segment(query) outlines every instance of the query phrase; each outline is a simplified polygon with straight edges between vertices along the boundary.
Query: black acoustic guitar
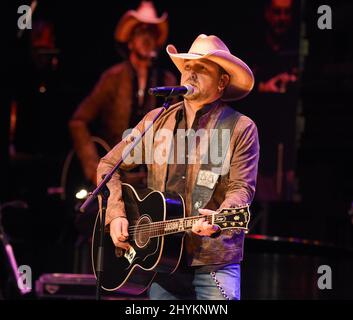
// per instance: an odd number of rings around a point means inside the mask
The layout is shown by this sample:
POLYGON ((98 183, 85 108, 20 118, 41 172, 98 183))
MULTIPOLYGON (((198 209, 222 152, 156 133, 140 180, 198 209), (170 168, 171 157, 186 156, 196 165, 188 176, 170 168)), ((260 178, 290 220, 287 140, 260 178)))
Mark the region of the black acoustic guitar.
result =
MULTIPOLYGON (((104 243, 104 270, 102 282, 102 288, 108 291, 118 290, 125 293, 134 294, 140 294, 148 288, 157 272, 172 273, 177 269, 182 255, 184 236, 184 232, 190 230, 195 222, 201 217, 205 218, 212 224, 218 225, 222 229, 234 228, 247 230, 250 219, 249 206, 221 210, 214 215, 185 217, 185 208, 184 201, 180 195, 150 190, 139 194, 130 184, 122 184, 122 193, 129 224, 129 240, 130 246, 129 250, 117 249, 111 239, 108 228, 106 228, 104 243)), ((96 265, 99 242, 100 218, 98 213, 95 224, 92 241, 92 263, 94 272, 96 275, 96 265)))

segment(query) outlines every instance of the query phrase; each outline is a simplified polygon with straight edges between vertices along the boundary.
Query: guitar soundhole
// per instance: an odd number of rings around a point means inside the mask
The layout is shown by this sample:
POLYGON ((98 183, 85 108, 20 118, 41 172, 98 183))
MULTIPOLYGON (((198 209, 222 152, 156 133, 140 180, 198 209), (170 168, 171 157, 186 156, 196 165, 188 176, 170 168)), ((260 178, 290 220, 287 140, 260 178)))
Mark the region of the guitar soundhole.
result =
POLYGON ((138 247, 141 248, 147 245, 149 242, 151 234, 151 228, 150 223, 152 222, 150 218, 147 216, 142 216, 138 221, 136 225, 135 238, 135 242, 138 247))

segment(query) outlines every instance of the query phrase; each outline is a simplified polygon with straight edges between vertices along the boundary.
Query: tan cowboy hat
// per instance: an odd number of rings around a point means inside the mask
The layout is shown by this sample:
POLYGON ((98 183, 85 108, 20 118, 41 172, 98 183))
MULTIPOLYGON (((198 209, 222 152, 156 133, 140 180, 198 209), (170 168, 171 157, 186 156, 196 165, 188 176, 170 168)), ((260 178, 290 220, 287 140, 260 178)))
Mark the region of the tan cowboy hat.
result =
POLYGON ((222 40, 213 35, 208 36, 204 34, 200 34, 193 43, 188 53, 178 53, 176 49, 173 45, 168 45, 166 49, 170 57, 181 73, 183 70, 183 65, 185 60, 207 59, 221 66, 230 76, 230 82, 226 88, 222 97, 224 101, 238 100, 246 96, 252 89, 254 85, 254 77, 252 72, 248 66, 242 60, 231 54, 229 50, 222 40))
POLYGON ((127 42, 129 39, 131 31, 140 23, 153 24, 157 27, 159 31, 159 35, 157 41, 157 46, 163 46, 167 38, 168 34, 168 23, 167 18, 168 16, 166 12, 160 17, 158 17, 155 9, 152 2, 148 1, 142 1, 139 7, 135 10, 130 10, 125 13, 118 23, 115 30, 115 39, 120 42, 127 42))

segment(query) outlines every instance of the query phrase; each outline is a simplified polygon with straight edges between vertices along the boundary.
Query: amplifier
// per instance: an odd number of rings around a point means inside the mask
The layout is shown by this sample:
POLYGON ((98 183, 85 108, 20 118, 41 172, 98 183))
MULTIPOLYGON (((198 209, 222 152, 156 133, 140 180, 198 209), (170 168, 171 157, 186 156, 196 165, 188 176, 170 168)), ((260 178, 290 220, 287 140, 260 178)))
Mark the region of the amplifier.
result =
MULTIPOLYGON (((42 299, 70 299, 68 300, 77 299, 95 299, 96 291, 96 280, 93 274, 75 274, 55 273, 50 274, 44 274, 40 276, 35 285, 37 298, 42 299)), ((115 292, 107 292, 102 290, 101 298, 106 300, 110 299, 119 300, 125 300, 146 299, 146 296, 131 296, 115 292)))

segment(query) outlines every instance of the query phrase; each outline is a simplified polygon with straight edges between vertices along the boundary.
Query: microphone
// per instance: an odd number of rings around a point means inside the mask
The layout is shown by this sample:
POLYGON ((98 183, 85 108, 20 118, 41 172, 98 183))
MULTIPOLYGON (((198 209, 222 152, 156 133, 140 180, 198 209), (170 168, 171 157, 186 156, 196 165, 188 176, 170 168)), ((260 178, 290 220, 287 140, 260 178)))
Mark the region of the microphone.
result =
POLYGON ((169 86, 150 88, 148 92, 149 92, 150 95, 161 96, 169 97, 173 96, 177 96, 181 95, 185 96, 189 95, 193 93, 195 89, 193 86, 189 85, 184 85, 186 86, 169 86))

